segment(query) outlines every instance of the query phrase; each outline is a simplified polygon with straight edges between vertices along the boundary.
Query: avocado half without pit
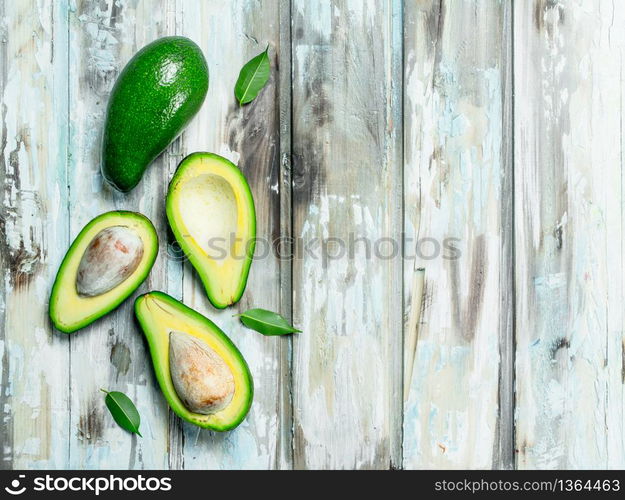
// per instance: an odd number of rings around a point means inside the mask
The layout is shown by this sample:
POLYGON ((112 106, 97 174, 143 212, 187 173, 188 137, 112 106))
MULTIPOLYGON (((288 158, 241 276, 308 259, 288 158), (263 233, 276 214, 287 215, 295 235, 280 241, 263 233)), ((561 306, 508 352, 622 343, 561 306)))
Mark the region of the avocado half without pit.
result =
POLYGON ((182 160, 169 186, 166 209, 168 220, 177 241, 200 276, 209 299, 216 308, 224 308, 237 302, 241 297, 245 288, 254 251, 256 232, 256 223, 254 203, 250 187, 240 170, 230 161, 215 154, 201 152, 192 154, 182 160))
POLYGON ((143 215, 132 212, 115 211, 100 215, 87 224, 75 239, 61 264, 52 289, 49 307, 49 313, 54 326, 62 332, 70 333, 85 327, 117 307, 145 280, 155 261, 158 250, 158 238, 152 223, 143 215))
POLYGON ((239 425, 249 411, 253 397, 253 381, 247 364, 240 352, 223 331, 207 318, 173 298, 161 292, 154 291, 138 297, 135 303, 135 313, 148 342, 156 376, 162 391, 173 411, 184 420, 201 427, 219 431, 229 430, 239 425))

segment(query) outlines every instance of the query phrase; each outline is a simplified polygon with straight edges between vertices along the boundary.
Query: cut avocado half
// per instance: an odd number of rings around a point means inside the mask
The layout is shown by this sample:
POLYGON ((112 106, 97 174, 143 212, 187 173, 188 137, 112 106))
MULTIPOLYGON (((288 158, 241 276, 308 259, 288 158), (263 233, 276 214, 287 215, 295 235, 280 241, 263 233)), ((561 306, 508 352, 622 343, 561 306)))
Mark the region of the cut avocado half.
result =
POLYGON ((201 278, 209 299, 216 308, 222 309, 239 301, 245 288, 254 251, 256 232, 255 207, 250 187, 240 170, 230 161, 216 154, 199 152, 191 154, 182 160, 170 184, 167 199, 167 217, 176 239, 201 278))
POLYGON ((138 213, 122 211, 112 211, 96 217, 85 226, 73 242, 59 268, 51 293, 49 307, 50 318, 57 329, 66 333, 71 333, 85 327, 119 306, 145 280, 155 261, 158 251, 158 238, 152 223, 144 216, 138 213))
POLYGON ((195 425, 217 431, 229 430, 240 424, 249 411, 253 397, 253 380, 247 364, 242 355, 226 334, 207 318, 173 298, 161 292, 153 291, 138 297, 135 303, 135 313, 148 342, 156 376, 162 391, 172 410, 181 418, 195 425))

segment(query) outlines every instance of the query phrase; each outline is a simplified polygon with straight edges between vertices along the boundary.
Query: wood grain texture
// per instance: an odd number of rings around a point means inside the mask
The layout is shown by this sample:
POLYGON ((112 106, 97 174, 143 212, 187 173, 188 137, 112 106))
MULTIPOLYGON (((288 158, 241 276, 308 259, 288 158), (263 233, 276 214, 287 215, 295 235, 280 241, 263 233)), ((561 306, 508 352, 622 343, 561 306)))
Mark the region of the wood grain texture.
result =
POLYGON ((114 312, 87 328, 71 336, 71 391, 70 468, 162 468, 168 466, 168 410, 153 373, 152 364, 141 332, 134 321, 133 302, 135 296, 150 289, 169 290, 181 276, 179 272, 168 273, 167 246, 163 236, 167 234, 164 212, 164 200, 169 175, 167 154, 155 162, 147 171, 140 185, 129 194, 118 193, 104 183, 100 171, 101 139, 109 93, 119 72, 136 51, 149 42, 176 30, 175 5, 173 1, 162 2, 162 8, 155 10, 149 1, 140 3, 112 0, 100 2, 77 1, 70 10, 69 59, 70 63, 69 96, 71 104, 69 116, 69 148, 71 152, 69 175, 70 229, 72 239, 87 222, 100 213, 116 209, 127 209, 141 212, 151 219, 158 231, 161 246, 158 259, 146 283, 114 312), (102 388, 122 391, 132 398, 143 417, 141 429, 144 439, 130 435, 116 425, 103 404, 102 388))
POLYGON ((401 258, 377 258, 397 250, 389 240, 401 242, 401 128, 400 87, 393 84, 401 78, 397 40, 401 41, 401 18, 396 16, 400 6, 396 2, 362 1, 298 1, 293 1, 293 199, 294 235, 298 252, 293 268, 293 313, 295 324, 305 332, 293 338, 294 464, 295 468, 386 468, 399 465, 400 423, 401 413, 394 410, 401 401, 401 360, 402 328, 399 301, 401 294, 401 258))
POLYGON ((517 443, 519 468, 621 468, 625 467, 623 315, 623 89, 623 62, 625 15, 623 2, 597 1, 585 2, 516 2, 514 15, 515 35, 515 179, 517 318, 517 443))
POLYGON ((210 306, 198 276, 189 264, 185 262, 183 296, 186 304, 204 313, 226 331, 242 352, 250 366, 255 384, 254 402, 250 414, 236 430, 226 433, 212 433, 184 423, 184 468, 203 469, 267 469, 289 466, 284 451, 290 449, 290 435, 283 432, 284 396, 279 385, 288 369, 288 338, 264 337, 244 327, 234 315, 254 306, 280 311, 283 294, 281 290, 281 266, 274 249, 281 232, 280 214, 281 187, 279 80, 281 75, 278 56, 281 52, 280 19, 280 0, 253 2, 239 0, 231 2, 204 2, 188 1, 183 4, 183 32, 199 44, 207 57, 211 74, 210 90, 202 110, 183 135, 182 143, 185 153, 207 150, 223 155, 239 165, 250 185, 255 200, 258 243, 245 294, 238 305, 219 312, 210 306), (269 43, 272 69, 270 81, 255 101, 243 107, 236 102, 233 89, 241 67, 251 58, 264 50, 269 43))
POLYGON ((283 0, 215 2, 190 0, 26 0, 0 3, 0 178, 5 186, 0 217, 0 268, 4 281, 0 301, 0 468, 158 469, 425 468, 625 468, 625 328, 623 127, 625 4, 606 0, 549 1, 445 0, 283 0), (52 330, 47 314, 48 294, 64 253, 80 229, 97 214, 114 209, 140 210, 154 222, 160 238, 159 259, 141 291, 163 290, 210 317, 229 334, 248 360, 256 383, 253 410, 242 425, 230 433, 213 433, 184 423, 170 411, 156 381, 143 337, 132 316, 132 298, 105 318, 71 337, 52 330), (100 142, 108 96, 118 73, 137 50, 159 36, 185 34, 199 44, 208 59, 211 80, 207 101, 189 127, 150 168, 134 192, 123 196, 104 185, 100 171, 100 142), (247 289, 240 305, 220 312, 211 307, 197 276, 167 228, 164 201, 168 182, 183 156, 199 150, 216 152, 238 163, 250 183, 256 203, 259 241, 247 289), (232 92, 240 67, 269 44, 273 71, 270 82, 254 102, 240 109, 232 92), (291 338, 264 337, 243 327, 233 314, 251 307, 265 307, 291 318, 304 332, 291 338), (112 421, 99 388, 127 392, 141 412, 143 439, 127 434, 112 421), (413 366, 402 366, 402 345, 419 321, 413 366), (425 291, 420 320, 412 296, 419 267, 425 267, 425 291), (404 402, 403 369, 413 376, 404 402), (406 258, 387 256, 403 241, 406 258))
POLYGON ((3 188, 0 222, 0 264, 3 282, 0 335, 0 468, 59 468, 68 462, 68 371, 69 347, 67 337, 53 332, 47 314, 48 294, 59 262, 67 245, 67 60, 64 56, 67 39, 67 21, 64 2, 43 1, 0 2, 0 85, 1 105, 0 176, 3 188))
POLYGON ((405 406, 403 451, 405 468, 486 468, 506 466, 499 457, 499 428, 504 425, 511 432, 511 421, 504 421, 499 405, 501 348, 511 333, 503 319, 507 317, 506 299, 512 295, 512 284, 508 270, 512 264, 509 248, 511 237, 511 214, 506 210, 507 198, 511 196, 506 179, 511 173, 504 136, 506 111, 510 97, 507 85, 506 2, 492 1, 426 1, 405 3, 404 94, 404 201, 407 257, 418 265, 405 265, 404 282, 406 299, 405 318, 409 317, 414 268, 426 267, 426 295, 417 344, 410 394, 405 406))
POLYGON ((278 54, 282 54, 280 25, 289 14, 288 3, 276 1, 262 6, 243 2, 221 5, 174 0, 138 3, 112 0, 38 5, 28 2, 2 13, 12 24, 2 25, 3 175, 7 186, 3 219, 5 292, 2 350, 2 419, 3 467, 148 468, 290 468, 290 431, 279 420, 290 413, 290 396, 281 391, 278 381, 289 377, 289 339, 266 339, 246 330, 231 316, 235 309, 218 314, 209 306, 195 273, 185 261, 165 224, 164 201, 168 180, 183 155, 196 150, 216 151, 238 162, 250 180, 256 201, 259 237, 267 244, 250 277, 247 294, 240 307, 260 306, 279 311, 290 291, 288 271, 285 279, 272 247, 281 232, 280 215, 289 213, 289 207, 280 208, 280 199, 289 200, 279 183, 290 182, 281 173, 279 133, 290 136, 290 123, 279 129, 278 54), (132 298, 111 315, 71 337, 51 335, 44 303, 58 265, 70 241, 93 216, 111 209, 135 209, 152 219, 162 240, 159 259, 142 290, 162 289, 180 298, 184 296, 224 327, 242 347, 257 379, 257 396, 252 414, 238 431, 219 435, 183 426, 169 411, 155 379, 144 341, 132 317, 132 298), (140 47, 161 36, 183 32, 201 45, 217 78, 196 124, 149 168, 139 188, 124 196, 103 185, 100 173, 100 142, 108 95, 121 68, 140 47), (240 66, 263 48, 270 43, 274 68, 273 79, 255 102, 244 108, 236 107, 232 89, 240 66), (104 408, 100 386, 130 394, 143 416, 142 431, 146 439, 132 438, 116 426, 104 408), (42 369, 25 373, 24 358, 36 361, 43 355, 42 369), (41 325, 23 312, 32 304, 42 304, 39 314, 41 325), (224 18, 240 29, 223 32, 224 18), (47 176, 39 174, 45 164, 56 165, 47 176), (26 329, 26 319, 34 336, 17 335, 26 329), (18 115, 20 106, 33 112, 18 115), (25 83, 35 76, 33 86, 25 83), (31 103, 42 102, 40 110, 31 103))
MULTIPOLYGON (((280 233, 281 243, 279 247, 281 251, 280 268, 280 312, 292 323, 293 314, 292 299, 292 268, 293 260, 292 255, 294 250, 292 220, 292 74, 291 69, 292 55, 291 0, 280 0, 280 16, 279 85, 280 141, 280 233)), ((277 463, 278 469, 291 469, 293 465, 293 408, 292 349, 292 336, 280 342, 280 375, 279 380, 280 400, 279 404, 280 420, 280 444, 277 463)))

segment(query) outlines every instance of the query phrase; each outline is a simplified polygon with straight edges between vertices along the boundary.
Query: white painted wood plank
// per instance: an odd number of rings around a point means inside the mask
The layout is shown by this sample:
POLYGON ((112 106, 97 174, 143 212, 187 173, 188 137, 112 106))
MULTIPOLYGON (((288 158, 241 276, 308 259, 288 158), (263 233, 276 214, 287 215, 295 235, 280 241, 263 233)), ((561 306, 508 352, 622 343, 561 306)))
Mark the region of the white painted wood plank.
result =
POLYGON ((253 2, 246 0, 227 2, 198 2, 189 0, 183 3, 183 32, 201 46, 207 58, 211 74, 210 88, 203 108, 184 134, 182 141, 185 154, 197 151, 209 151, 223 155, 239 165, 251 186, 257 212, 257 242, 256 254, 244 296, 236 306, 219 312, 210 305, 197 275, 189 264, 185 265, 183 298, 187 305, 205 314, 225 331, 240 349, 249 364, 255 383, 254 400, 250 414, 238 428, 227 433, 213 433, 184 423, 184 467, 191 469, 236 469, 289 467, 283 452, 291 443, 284 443, 285 434, 280 420, 285 399, 280 386, 287 368, 288 338, 265 337, 243 327, 233 315, 252 307, 261 307, 279 312, 281 303, 281 284, 280 263, 273 252, 273 242, 280 234, 280 143, 277 56, 280 52, 280 0, 253 2), (268 43, 270 48, 272 75, 269 83, 253 103, 240 109, 234 97, 234 85, 243 64, 266 48, 268 43))
POLYGON ((67 241, 66 143, 67 129, 67 63, 64 49, 67 42, 67 18, 63 16, 65 2, 0 2, 0 111, 1 115, 0 172, 3 188, 0 262, 3 282, 0 343, 0 468, 58 468, 68 462, 67 439, 69 418, 67 377, 69 352, 67 337, 53 332, 47 314, 48 294, 67 241))
POLYGON ((517 443, 519 468, 621 468, 625 467, 623 315, 623 228, 623 51, 625 47, 625 6, 622 2, 590 1, 515 3, 515 178, 517 318, 517 443))
MULTIPOLYGON (((166 220, 164 213, 164 200, 171 167, 179 159, 175 145, 149 168, 139 186, 128 195, 117 193, 107 186, 103 186, 100 171, 100 144, 109 92, 119 72, 134 53, 146 44, 162 36, 174 33, 178 22, 175 0, 163 2, 161 8, 155 9, 153 3, 109 0, 101 2, 77 1, 70 14, 70 195, 71 233, 72 239, 88 221, 100 213, 114 209, 127 209, 142 212, 151 219, 158 231, 161 247, 157 261, 147 281, 137 293, 153 289, 174 291, 180 288, 181 266, 167 259, 166 220)), ((180 459, 168 456, 169 429, 167 405, 155 379, 151 360, 141 333, 133 318, 133 296, 117 310, 84 330, 71 336, 71 402, 72 414, 70 468, 165 468, 169 465, 178 466, 180 459), (115 424, 104 405, 101 387, 111 390, 121 390, 134 400, 142 416, 142 438, 130 435, 115 424)))
POLYGON ((295 1, 293 5, 293 184, 294 236, 297 240, 298 255, 293 266, 294 295, 293 299, 294 321, 304 332, 293 338, 294 464, 295 468, 386 468, 399 466, 402 362, 401 281, 401 258, 378 258, 391 252, 393 245, 386 238, 401 242, 401 180, 400 49, 401 19, 399 2, 361 1, 295 1), (365 241, 353 243, 353 257, 348 252, 339 257, 340 247, 329 238, 339 238, 348 245, 350 237, 370 240, 371 254, 368 259, 365 241), (328 241, 329 259, 322 259, 320 239, 328 241))
POLYGON ((500 350, 512 333, 505 321, 512 286, 508 270, 512 264, 510 248, 511 226, 506 179, 511 173, 504 130, 509 94, 507 88, 506 1, 455 1, 451 2, 427 1, 405 3, 404 142, 405 229, 407 256, 417 261, 407 260, 404 273, 405 317, 409 317, 414 268, 426 268, 426 295, 417 344, 410 393, 404 409, 404 468, 488 468, 505 466, 499 454, 500 427, 511 424, 501 419, 504 410, 499 407, 500 350))

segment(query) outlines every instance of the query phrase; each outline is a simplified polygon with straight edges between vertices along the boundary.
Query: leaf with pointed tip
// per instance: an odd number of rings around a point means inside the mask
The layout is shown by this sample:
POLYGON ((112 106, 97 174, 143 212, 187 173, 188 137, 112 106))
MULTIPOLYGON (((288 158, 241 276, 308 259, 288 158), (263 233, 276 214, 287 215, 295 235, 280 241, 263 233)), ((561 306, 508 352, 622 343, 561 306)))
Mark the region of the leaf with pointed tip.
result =
POLYGON ((262 89, 266 84, 269 78, 270 72, 270 63, 268 53, 269 45, 266 50, 246 63, 242 68, 235 86, 235 95, 241 106, 254 100, 262 89))
POLYGON ((302 331, 293 327, 285 318, 278 314, 264 309, 256 308, 247 311, 238 315, 242 323, 247 327, 257 331, 262 334, 269 336, 284 335, 292 333, 299 333, 302 331))
POLYGON ((142 436, 139 430, 140 422, 140 416, 133 402, 123 393, 115 391, 110 392, 103 389, 100 389, 106 394, 105 403, 116 423, 121 427, 129 432, 138 434, 141 438, 142 436))

